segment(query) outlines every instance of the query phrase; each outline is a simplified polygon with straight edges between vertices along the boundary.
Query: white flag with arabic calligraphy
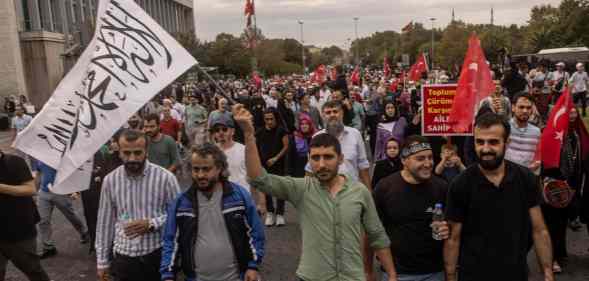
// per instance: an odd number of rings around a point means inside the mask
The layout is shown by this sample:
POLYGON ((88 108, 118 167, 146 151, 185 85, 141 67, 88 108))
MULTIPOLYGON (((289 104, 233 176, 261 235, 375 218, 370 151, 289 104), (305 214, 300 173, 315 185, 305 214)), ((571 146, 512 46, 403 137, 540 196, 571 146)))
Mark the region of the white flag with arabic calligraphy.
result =
POLYGON ((86 161, 92 158, 94 154, 128 119, 154 96, 197 62, 191 55, 133 1, 123 0, 101 0, 98 8, 95 35, 75 65, 59 84, 49 100, 27 128, 19 134, 14 144, 16 148, 58 170, 57 178, 53 188, 76 172, 78 174, 86 161))

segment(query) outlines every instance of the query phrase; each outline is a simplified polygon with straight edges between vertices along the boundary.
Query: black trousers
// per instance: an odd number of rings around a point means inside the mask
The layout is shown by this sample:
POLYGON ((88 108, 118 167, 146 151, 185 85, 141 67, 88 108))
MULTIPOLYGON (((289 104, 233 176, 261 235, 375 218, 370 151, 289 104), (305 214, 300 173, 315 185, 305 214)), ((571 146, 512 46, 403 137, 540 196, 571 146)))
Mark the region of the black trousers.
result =
POLYGON ((99 184, 92 182, 89 189, 81 192, 81 196, 83 205, 84 214, 88 231, 90 238, 90 248, 94 250, 94 246, 96 234, 96 228, 100 197, 100 188, 99 184))
POLYGON ((7 262, 10 261, 21 271, 25 274, 30 281, 49 281, 50 279, 42 267, 40 261, 37 251, 37 245, 36 238, 20 241, 0 241, 0 281, 4 281, 5 277, 7 262))
POLYGON ((587 99, 586 94, 587 92, 585 91, 583 92, 573 93, 573 100, 576 105, 579 101, 580 99, 582 106, 582 113, 584 117, 586 115, 587 99))
POLYGON ((161 248, 144 256, 134 257, 125 256, 125 255, 116 254, 112 262, 111 269, 114 281, 160 281, 161 277, 159 272, 161 257, 161 248))
POLYGON ((567 257, 566 241, 567 225, 568 227, 569 210, 566 208, 558 209, 560 208, 554 208, 546 205, 542 205, 541 209, 548 229, 550 234, 553 251, 553 256, 554 260, 560 263, 567 257))
POLYGON ((274 213, 277 215, 284 215, 285 211, 285 201, 280 199, 276 199, 276 209, 275 209, 273 197, 267 194, 266 195, 266 204, 267 212, 270 213, 274 213))

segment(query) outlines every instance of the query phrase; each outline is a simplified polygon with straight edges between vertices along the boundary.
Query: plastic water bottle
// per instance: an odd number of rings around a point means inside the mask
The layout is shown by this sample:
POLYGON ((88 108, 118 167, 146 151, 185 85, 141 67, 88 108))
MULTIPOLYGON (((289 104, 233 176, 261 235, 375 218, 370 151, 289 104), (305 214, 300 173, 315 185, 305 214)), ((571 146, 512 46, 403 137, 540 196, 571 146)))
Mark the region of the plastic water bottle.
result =
MULTIPOLYGON (((440 203, 436 203, 433 211, 432 218, 432 223, 445 221, 444 220, 443 205, 440 203)), ((433 224, 432 231, 432 236, 434 240, 442 240, 442 238, 437 227, 433 224)))

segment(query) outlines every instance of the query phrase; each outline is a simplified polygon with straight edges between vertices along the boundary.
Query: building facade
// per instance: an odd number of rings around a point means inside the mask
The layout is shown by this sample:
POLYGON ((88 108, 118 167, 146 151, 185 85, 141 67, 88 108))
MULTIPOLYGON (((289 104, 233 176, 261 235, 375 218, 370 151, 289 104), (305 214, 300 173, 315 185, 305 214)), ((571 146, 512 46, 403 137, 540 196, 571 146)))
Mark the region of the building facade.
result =
MULTIPOLYGON (((71 68, 92 37, 96 14, 99 0, 0 0, 0 43, 0 65, 4 65, 0 70, 0 96, 19 95, 24 94, 39 108, 45 103, 67 71, 71 68)), ((135 0, 152 18, 171 34, 178 33, 193 32, 194 26, 192 0, 135 0)))

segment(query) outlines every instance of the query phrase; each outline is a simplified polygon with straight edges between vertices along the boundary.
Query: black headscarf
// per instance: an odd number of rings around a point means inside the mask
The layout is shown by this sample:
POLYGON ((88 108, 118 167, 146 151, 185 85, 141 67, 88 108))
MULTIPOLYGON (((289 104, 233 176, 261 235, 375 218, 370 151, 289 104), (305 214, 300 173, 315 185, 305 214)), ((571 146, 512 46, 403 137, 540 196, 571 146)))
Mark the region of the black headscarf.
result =
POLYGON ((396 121, 399 119, 399 110, 397 106, 394 101, 386 98, 383 107, 383 112, 381 116, 381 120, 379 120, 383 123, 395 122, 396 121), (386 107, 388 104, 392 104, 395 108, 395 112, 394 116, 388 116, 386 113, 386 107))

